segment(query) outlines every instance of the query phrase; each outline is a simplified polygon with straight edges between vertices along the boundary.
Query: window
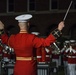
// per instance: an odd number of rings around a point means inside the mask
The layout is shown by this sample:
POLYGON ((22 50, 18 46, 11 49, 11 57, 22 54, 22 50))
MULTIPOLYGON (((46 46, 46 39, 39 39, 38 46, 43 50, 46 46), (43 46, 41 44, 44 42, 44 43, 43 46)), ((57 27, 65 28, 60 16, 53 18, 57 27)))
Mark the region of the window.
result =
POLYGON ((58 1, 56 0, 50 0, 50 10, 57 9, 58 9, 58 1))
POLYGON ((74 9, 76 9, 76 1, 74 4, 74 9))
POLYGON ((35 4, 35 0, 28 0, 28 4, 27 2, 28 6, 27 4, 28 10, 29 11, 35 11, 35 6, 36 8, 35 4))
POLYGON ((13 12, 14 10, 14 0, 7 0, 7 12, 13 12))

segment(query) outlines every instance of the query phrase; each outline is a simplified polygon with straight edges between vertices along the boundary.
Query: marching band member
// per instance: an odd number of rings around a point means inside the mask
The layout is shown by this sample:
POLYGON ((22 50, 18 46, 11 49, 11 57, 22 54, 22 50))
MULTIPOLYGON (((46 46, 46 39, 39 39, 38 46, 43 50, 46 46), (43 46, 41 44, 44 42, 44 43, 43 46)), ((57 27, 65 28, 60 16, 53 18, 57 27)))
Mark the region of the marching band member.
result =
POLYGON ((52 62, 56 62, 56 66, 58 69, 59 65, 59 59, 60 53, 55 46, 54 49, 52 52, 52 62))
POLYGON ((55 62, 56 63, 56 67, 55 67, 53 72, 56 73, 59 67, 59 59, 60 53, 57 49, 56 47, 55 47, 52 52, 52 62, 55 62))
MULTIPOLYGON (((42 61, 42 50, 41 52, 42 47, 39 47, 39 49, 38 47, 36 51, 37 55, 36 53, 37 59, 37 63, 43 62, 42 61)), ((31 34, 35 34, 35 35, 39 36, 40 33, 38 32, 31 32, 31 34)))
POLYGON ((48 63, 52 62, 52 50, 53 50, 51 46, 47 46, 49 47, 45 47, 46 55, 46 62, 48 63))
POLYGON ((65 75, 68 75, 68 71, 69 73, 68 68, 68 61, 67 63, 68 58, 68 56, 67 58, 68 53, 66 53, 66 51, 69 47, 69 41, 67 39, 64 43, 64 46, 61 50, 62 58, 63 58, 64 70, 65 75))
POLYGON ((54 42, 55 42, 58 37, 60 37, 61 33, 61 29, 62 30, 64 26, 64 22, 63 21, 58 24, 58 28, 52 32, 49 36, 44 39, 45 38, 39 38, 35 35, 33 34, 29 34, 28 31, 29 22, 28 20, 32 18, 32 15, 28 14, 23 14, 25 15, 20 15, 15 18, 17 21, 18 19, 18 25, 20 29, 20 32, 16 34, 11 35, 8 39, 8 36, 5 34, 4 29, 4 25, 0 20, 0 31, 1 35, 2 43, 8 44, 9 46, 13 48, 16 55, 16 62, 14 68, 14 75, 37 75, 37 62, 35 58, 34 60, 33 53, 34 55, 33 50, 35 48, 44 47, 48 46, 54 42))
POLYGON ((70 40, 70 45, 68 53, 68 63, 69 75, 76 75, 76 41, 74 40, 70 40))

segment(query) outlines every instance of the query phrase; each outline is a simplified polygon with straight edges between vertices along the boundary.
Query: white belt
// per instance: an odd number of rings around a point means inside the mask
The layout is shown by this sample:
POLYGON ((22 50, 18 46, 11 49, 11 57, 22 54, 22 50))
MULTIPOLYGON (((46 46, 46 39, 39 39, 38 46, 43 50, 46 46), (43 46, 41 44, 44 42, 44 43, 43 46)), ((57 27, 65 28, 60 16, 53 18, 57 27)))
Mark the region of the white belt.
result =
POLYGON ((51 57, 48 55, 46 55, 46 57, 51 57))
POLYGON ((76 58, 76 56, 68 56, 68 58, 76 58))
POLYGON ((37 56, 37 58, 41 58, 41 56, 37 56))

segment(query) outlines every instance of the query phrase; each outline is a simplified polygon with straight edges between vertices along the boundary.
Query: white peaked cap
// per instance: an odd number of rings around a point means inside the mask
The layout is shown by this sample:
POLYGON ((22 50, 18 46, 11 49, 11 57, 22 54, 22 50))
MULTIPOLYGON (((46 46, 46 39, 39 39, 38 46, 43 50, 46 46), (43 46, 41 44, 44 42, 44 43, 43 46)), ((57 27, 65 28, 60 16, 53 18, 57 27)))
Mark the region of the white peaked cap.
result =
POLYGON ((66 40, 65 43, 69 43, 71 41, 66 40))
POLYGON ((31 34, 39 35, 41 33, 37 32, 31 32, 31 34))
POLYGON ((18 20, 18 22, 26 22, 33 17, 32 16, 31 14, 22 14, 24 15, 20 15, 16 17, 15 16, 15 20, 18 20))
POLYGON ((70 40, 70 42, 73 42, 71 43, 76 42, 75 40, 70 40))

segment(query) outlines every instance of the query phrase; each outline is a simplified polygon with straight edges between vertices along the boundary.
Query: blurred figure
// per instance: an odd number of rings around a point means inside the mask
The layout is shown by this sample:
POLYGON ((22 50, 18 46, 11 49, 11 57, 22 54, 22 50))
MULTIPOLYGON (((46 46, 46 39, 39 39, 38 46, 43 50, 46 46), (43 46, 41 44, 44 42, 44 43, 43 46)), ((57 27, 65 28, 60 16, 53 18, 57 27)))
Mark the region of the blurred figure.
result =
POLYGON ((76 75, 76 41, 74 40, 70 40, 70 45, 68 49, 69 50, 68 53, 68 57, 67 55, 68 59, 68 65, 69 75, 76 75))
MULTIPOLYGON (((43 62, 42 61, 42 50, 41 52, 42 47, 38 47, 40 48, 36 48, 38 49, 34 51, 36 51, 37 63, 43 62)), ((31 32, 31 34, 33 34, 39 37, 39 34, 41 33, 37 32, 31 32)))
POLYGON ((62 58, 63 58, 64 70, 65 75, 69 75, 68 66, 68 61, 67 63, 68 59, 68 56, 67 58, 68 53, 66 51, 69 47, 69 41, 67 39, 64 43, 64 46, 61 50, 62 58))

